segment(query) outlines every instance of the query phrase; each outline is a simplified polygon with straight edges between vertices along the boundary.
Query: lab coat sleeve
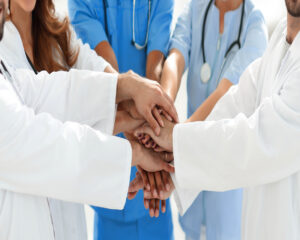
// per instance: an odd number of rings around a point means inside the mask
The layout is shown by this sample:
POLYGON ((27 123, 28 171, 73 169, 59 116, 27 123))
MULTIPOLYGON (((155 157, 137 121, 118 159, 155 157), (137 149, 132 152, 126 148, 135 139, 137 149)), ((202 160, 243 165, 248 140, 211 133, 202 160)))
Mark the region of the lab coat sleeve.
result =
POLYGON ((98 56, 96 52, 90 48, 91 47, 87 44, 83 44, 81 39, 76 39, 76 35, 75 32, 71 31, 71 36, 72 48, 76 51, 78 51, 78 56, 77 60, 74 65, 75 66, 71 66, 76 69, 87 70, 95 71, 104 72, 106 68, 111 65, 105 60, 105 59, 100 56, 98 56))
MULTIPOLYGON (((299 146, 300 132, 300 73, 298 64, 297 70, 287 74, 285 83, 279 92, 274 93, 271 97, 265 98, 250 117, 243 113, 238 114, 235 118, 216 121, 201 122, 197 122, 189 124, 180 124, 175 127, 173 141, 176 172, 176 178, 180 186, 186 189, 204 190, 213 191, 225 191, 238 188, 250 187, 275 182, 285 178, 300 170, 300 150, 299 146)), ((234 95, 239 96, 239 92, 246 92, 252 90, 246 88, 250 85, 245 84, 227 94, 227 98, 222 99, 217 108, 221 108, 226 105, 231 106, 240 99, 238 98, 230 100, 229 95, 234 95)))
POLYGON ((188 67, 189 63, 191 47, 192 37, 192 19, 193 15, 192 14, 193 0, 190 0, 185 6, 184 10, 183 11, 179 17, 176 24, 175 30, 174 30, 170 45, 170 50, 175 49, 176 49, 181 52, 184 58, 185 62, 185 69, 188 67))
MULTIPOLYGON (((105 31, 105 29, 102 23, 97 15, 97 11, 103 11, 103 5, 100 10, 100 4, 98 7, 91 3, 91 1, 73 0, 68 0, 69 15, 70 19, 73 26, 76 32, 78 37, 82 39, 83 43, 88 43, 93 50, 97 45, 103 41, 108 41, 105 31)), ((93 1, 97 4, 97 1, 93 1)))
MULTIPOLYGON (((257 83, 258 75, 260 68, 261 59, 257 59, 252 63, 250 65, 242 75, 238 85, 231 87, 229 91, 221 98, 209 116, 208 115, 207 121, 215 121, 223 119, 227 119, 236 117, 240 112, 244 112, 245 116, 250 116, 254 113, 255 109, 257 90, 257 83)), ((181 169, 177 169, 177 163, 176 166, 176 175, 171 176, 175 186, 174 199, 178 208, 180 214, 183 215, 189 208, 197 197, 200 191, 206 190, 204 186, 200 185, 196 188, 187 186, 179 180, 183 177, 177 178, 178 174, 183 174, 182 171, 186 171, 190 170, 185 168, 184 163, 180 163, 180 167, 184 168, 181 172, 181 169)), ((193 140, 189 137, 185 137, 185 140, 189 139, 189 143, 193 140)), ((174 143, 179 144, 174 136, 174 143)), ((175 161, 181 161, 181 157, 180 159, 175 158, 175 161)), ((173 153, 177 156, 178 151, 173 153)), ((174 150, 176 147, 174 144, 174 150)), ((199 146, 196 147, 199 149, 199 146)))
POLYGON ((246 29, 245 28, 246 34, 245 39, 240 50, 236 54, 232 60, 229 67, 226 70, 223 76, 223 78, 230 80, 233 84, 237 84, 241 75, 244 71, 248 65, 256 59, 262 56, 266 49, 268 41, 268 34, 264 18, 260 10, 256 9, 250 13, 249 22, 246 29))
POLYGON ((148 54, 153 51, 156 50, 162 52, 166 58, 168 52, 169 44, 171 36, 171 25, 173 17, 174 1, 175 0, 163 0, 165 1, 156 0, 155 3, 156 1, 155 9, 153 9, 153 13, 150 20, 149 35, 149 39, 148 43, 147 52, 148 54))
POLYGON ((36 114, 33 109, 21 104, 9 82, 0 77, 0 110, 1 114, 0 123, 0 188, 14 192, 54 198, 62 200, 88 204, 109 208, 122 209, 126 199, 129 181, 131 164, 131 147, 127 140, 103 134, 85 125, 70 122, 62 123, 46 113, 36 114))
POLYGON ((117 79, 117 74, 112 74, 73 69, 68 72, 57 72, 50 74, 44 72, 34 75, 31 71, 23 70, 17 70, 15 74, 19 91, 24 98, 26 105, 34 109, 38 113, 46 112, 63 122, 72 121, 88 125, 107 134, 112 134, 115 121, 115 106, 117 79))

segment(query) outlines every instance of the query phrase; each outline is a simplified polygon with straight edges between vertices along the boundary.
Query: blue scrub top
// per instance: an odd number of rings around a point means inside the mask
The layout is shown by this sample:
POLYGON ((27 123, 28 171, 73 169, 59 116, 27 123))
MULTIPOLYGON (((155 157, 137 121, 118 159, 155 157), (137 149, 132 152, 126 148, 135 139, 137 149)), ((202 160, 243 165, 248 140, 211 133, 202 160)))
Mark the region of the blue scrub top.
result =
MULTIPOLYGON (((179 18, 170 45, 170 49, 176 49, 180 51, 184 57, 185 61, 185 67, 188 71, 187 89, 188 93, 188 117, 192 115, 197 109, 216 88, 222 78, 226 78, 234 84, 237 84, 242 73, 252 61, 262 56, 267 46, 267 30, 262 13, 256 8, 250 0, 245 0, 245 7, 244 22, 241 37, 241 49, 235 48, 229 56, 224 65, 225 54, 231 44, 237 40, 242 12, 242 4, 238 9, 225 13, 224 33, 221 36, 219 32, 219 10, 213 3, 208 13, 205 31, 205 46, 206 60, 212 68, 212 76, 208 84, 201 81, 200 73, 203 62, 203 57, 201 47, 203 22, 206 9, 209 2, 208 0, 191 0, 179 18)), ((236 240, 240 240, 241 230, 242 190, 236 190, 225 192, 201 192, 184 216, 179 218, 182 227, 186 234, 187 239, 200 239, 201 233, 201 225, 206 225, 206 239, 211 240, 220 240, 225 239, 236 240)))
MULTIPOLYGON (((69 0, 69 13, 71 21, 79 38, 85 43, 89 43, 93 50, 101 41, 109 41, 117 57, 120 72, 125 72, 129 70, 133 70, 144 77, 145 73, 147 56, 151 51, 157 50, 160 51, 166 56, 168 51, 171 32, 171 26, 174 4, 174 0, 162 0, 164 1, 154 0, 151 1, 151 11, 149 32, 148 47, 144 50, 138 50, 132 45, 133 35, 133 0, 107 0, 107 20, 108 36, 105 32, 105 22, 103 0, 69 0)), ((135 15, 135 34, 136 42, 141 45, 145 44, 147 31, 149 4, 148 0, 136 0, 135 15)))
POLYGON ((188 116, 192 115, 196 110, 217 87, 220 79, 225 78, 229 79, 233 84, 237 84, 241 75, 248 65, 263 54, 266 48, 268 39, 267 30, 262 13, 254 6, 251 0, 245 0, 245 6, 244 25, 242 29, 241 40, 241 49, 235 48, 229 56, 224 67, 222 68, 226 51, 233 42, 237 41, 242 11, 242 4, 235 11, 230 11, 225 14, 224 31, 221 36, 219 32, 219 11, 215 4, 211 5, 208 15, 205 30, 205 46, 206 60, 212 68, 212 76, 210 80, 207 84, 201 81, 200 73, 203 61, 201 46, 204 15, 209 2, 208 0, 192 0, 186 7, 178 20, 171 42, 170 49, 176 48, 181 52, 185 60, 185 68, 189 68, 187 85, 188 95, 188 116), (218 40, 220 43, 220 47, 218 51, 218 40))
MULTIPOLYGON (((169 48, 169 44, 171 33, 171 26, 174 4, 174 0, 151 0, 151 8, 149 34, 147 49, 142 50, 138 50, 132 45, 133 35, 133 0, 107 0, 107 21, 108 35, 105 31, 105 19, 103 0, 68 0, 70 18, 78 37, 81 38, 84 43, 88 43, 93 50, 101 41, 109 41, 117 57, 120 73, 132 70, 140 75, 145 76, 147 56, 152 51, 157 50, 161 52, 166 56, 169 48)), ((141 190, 133 201, 127 201, 123 211, 95 208, 96 212, 108 218, 115 219, 122 221, 132 221, 140 218, 148 214, 143 205, 143 194, 141 190)), ((148 0, 136 0, 135 15, 135 39, 138 44, 144 45, 146 39, 148 20, 149 4, 148 0)), ((136 168, 132 168, 131 177, 131 181, 135 176, 136 168)))

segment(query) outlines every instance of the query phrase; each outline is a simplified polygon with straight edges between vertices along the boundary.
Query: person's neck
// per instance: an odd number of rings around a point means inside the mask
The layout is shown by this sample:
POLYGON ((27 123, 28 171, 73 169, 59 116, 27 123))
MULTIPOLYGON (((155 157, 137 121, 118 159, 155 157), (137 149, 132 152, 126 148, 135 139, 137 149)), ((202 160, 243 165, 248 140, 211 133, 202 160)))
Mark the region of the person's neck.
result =
POLYGON ((228 11, 232 11, 237 9, 243 1, 244 0, 225 0, 227 1, 221 0, 216 0, 215 3, 216 7, 221 11, 219 12, 223 12, 226 13, 228 11))
POLYGON ((292 44, 295 38, 300 30, 300 17, 294 17, 289 14, 288 13, 287 20, 287 30, 286 41, 290 44, 292 44))
POLYGON ((26 12, 17 5, 11 4, 11 20, 17 29, 21 37, 22 41, 24 45, 32 45, 32 13, 30 12, 26 12))
POLYGON ((220 34, 222 34, 224 31, 224 20, 226 12, 236 10, 242 4, 243 0, 225 0, 227 1, 221 0, 216 0, 215 3, 216 7, 218 8, 220 13, 219 26, 220 26, 219 29, 220 34))

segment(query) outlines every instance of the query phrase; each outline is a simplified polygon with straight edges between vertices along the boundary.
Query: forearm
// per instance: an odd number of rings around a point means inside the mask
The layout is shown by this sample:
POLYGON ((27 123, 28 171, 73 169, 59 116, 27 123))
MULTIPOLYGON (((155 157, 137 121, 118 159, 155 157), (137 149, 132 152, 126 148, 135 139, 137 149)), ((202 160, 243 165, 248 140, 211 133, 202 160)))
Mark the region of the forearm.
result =
POLYGON ((158 82, 160 82, 162 72, 164 61, 164 54, 159 51, 153 51, 151 52, 150 52, 147 58, 146 71, 146 77, 149 79, 154 80, 158 82))
POLYGON ((174 101, 175 101, 179 88, 180 88, 181 80, 184 70, 185 63, 182 55, 178 50, 174 49, 170 51, 170 53, 164 65, 164 66, 161 79, 161 85, 166 92, 172 99, 174 101))
POLYGON ((110 63, 113 69, 115 69, 118 73, 119 69, 117 59, 113 49, 112 48, 109 43, 110 42, 104 41, 100 43, 95 47, 95 49, 96 53, 100 56, 104 58, 106 61, 110 63))
POLYGON ((211 112, 214 107, 219 100, 219 99, 223 97, 224 95, 229 89, 232 85, 232 83, 227 79, 222 79, 218 87, 202 104, 196 111, 186 122, 204 121, 208 116, 211 112))
POLYGON ((119 73, 110 65, 109 65, 105 68, 104 72, 107 73, 119 73))

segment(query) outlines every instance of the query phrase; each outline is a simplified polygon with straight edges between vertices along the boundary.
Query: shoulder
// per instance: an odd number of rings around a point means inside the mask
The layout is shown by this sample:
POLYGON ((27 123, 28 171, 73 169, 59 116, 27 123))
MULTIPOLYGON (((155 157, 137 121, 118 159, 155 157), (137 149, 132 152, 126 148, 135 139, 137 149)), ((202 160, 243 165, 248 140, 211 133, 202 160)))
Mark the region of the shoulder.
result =
POLYGON ((245 14, 248 19, 248 20, 253 21, 261 21, 265 22, 264 17, 262 11, 251 1, 253 0, 245 0, 245 14))

